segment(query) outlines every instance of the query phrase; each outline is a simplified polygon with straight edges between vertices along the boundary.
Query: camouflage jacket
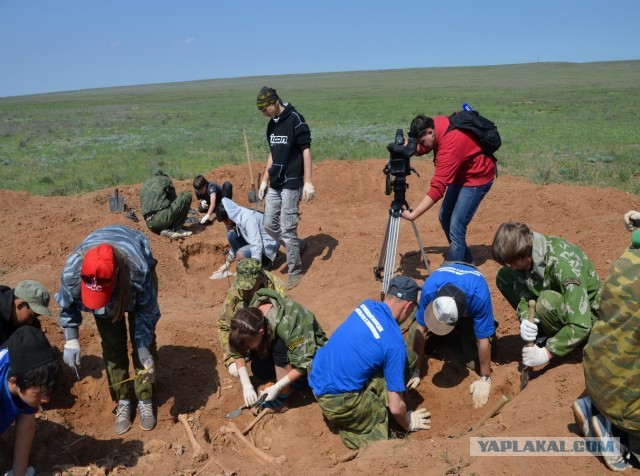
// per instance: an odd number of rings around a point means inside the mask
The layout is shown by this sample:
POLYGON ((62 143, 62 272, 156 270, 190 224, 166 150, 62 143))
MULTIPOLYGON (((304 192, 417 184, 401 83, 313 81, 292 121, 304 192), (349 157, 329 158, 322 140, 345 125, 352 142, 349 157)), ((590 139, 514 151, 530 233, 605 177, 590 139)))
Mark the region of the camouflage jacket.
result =
POLYGON ((547 236, 534 232, 533 250, 532 255, 534 269, 522 273, 530 295, 522 296, 516 310, 520 322, 528 316, 528 299, 537 299, 542 291, 552 290, 563 295, 567 319, 566 325, 554 336, 548 339, 546 346, 555 355, 564 356, 587 339, 599 306, 601 286, 593 264, 580 248, 558 237, 547 236))
POLYGON ((143 184, 140 193, 141 212, 143 216, 168 208, 177 197, 175 189, 171 179, 166 175, 161 173, 157 173, 143 184))
MULTIPOLYGON (((231 352, 229 345, 229 337, 231 320, 236 311, 241 308, 245 308, 249 306, 249 302, 245 301, 239 289, 234 284, 229 290, 219 316, 217 325, 223 356, 223 361, 226 366, 232 363, 235 358, 240 356, 231 352)), ((271 273, 267 271, 263 271, 266 282, 265 288, 273 290, 283 297, 287 297, 287 290, 285 284, 279 279, 271 273)))
POLYGON ((251 303, 251 307, 257 307, 266 302, 270 302, 273 306, 268 312, 266 317, 273 330, 273 339, 279 337, 287 347, 287 353, 289 361, 294 368, 301 371, 308 371, 317 350, 323 346, 327 340, 326 335, 312 312, 300 304, 287 298, 283 298, 276 292, 266 289, 260 289, 254 296, 251 303))
POLYGON ((613 263, 611 273, 603 287, 600 311, 584 351, 584 370, 587 392, 596 407, 616 426, 640 438, 640 372, 638 366, 638 356, 640 352, 640 248, 630 247, 613 263))

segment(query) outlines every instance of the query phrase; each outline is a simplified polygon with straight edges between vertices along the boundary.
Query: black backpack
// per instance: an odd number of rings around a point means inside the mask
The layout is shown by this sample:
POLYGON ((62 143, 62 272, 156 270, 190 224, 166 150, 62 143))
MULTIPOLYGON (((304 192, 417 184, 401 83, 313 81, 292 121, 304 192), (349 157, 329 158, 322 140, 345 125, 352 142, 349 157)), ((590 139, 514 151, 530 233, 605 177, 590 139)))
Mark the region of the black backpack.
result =
POLYGON ((495 159, 494 153, 501 147, 501 139, 496 126, 493 122, 480 115, 477 111, 462 110, 449 116, 450 125, 446 132, 456 129, 460 129, 470 131, 477 140, 484 154, 495 159))

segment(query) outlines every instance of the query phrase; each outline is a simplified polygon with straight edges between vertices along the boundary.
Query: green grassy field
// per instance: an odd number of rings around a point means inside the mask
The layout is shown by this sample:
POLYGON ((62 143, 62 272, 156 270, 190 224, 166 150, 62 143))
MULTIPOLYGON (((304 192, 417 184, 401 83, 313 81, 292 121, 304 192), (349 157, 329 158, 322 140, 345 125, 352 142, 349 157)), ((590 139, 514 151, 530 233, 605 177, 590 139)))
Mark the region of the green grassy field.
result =
POLYGON ((292 103, 304 115, 313 132, 313 160, 387 158, 386 144, 393 140, 397 127, 407 129, 412 118, 419 113, 431 115, 449 114, 466 102, 498 125, 504 144, 497 154, 502 172, 527 178, 540 183, 568 182, 610 187, 640 194, 640 60, 581 64, 549 63, 484 67, 437 68, 260 77, 100 89, 0 99, 0 188, 23 190, 42 195, 66 195, 118 185, 143 182, 158 166, 176 179, 187 179, 226 163, 243 163, 246 158, 241 130, 245 127, 254 160, 265 161, 268 153, 265 135, 267 120, 255 107, 255 98, 261 85, 274 86, 284 100, 292 103))

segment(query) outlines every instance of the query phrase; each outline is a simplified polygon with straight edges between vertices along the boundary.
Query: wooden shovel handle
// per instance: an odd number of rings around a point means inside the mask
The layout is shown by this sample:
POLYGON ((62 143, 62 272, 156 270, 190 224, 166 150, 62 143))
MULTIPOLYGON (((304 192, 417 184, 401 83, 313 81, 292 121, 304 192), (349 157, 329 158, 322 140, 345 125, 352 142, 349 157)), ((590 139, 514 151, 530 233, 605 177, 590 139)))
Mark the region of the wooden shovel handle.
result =
POLYGON ((252 185, 254 184, 252 170, 250 155, 248 143, 246 134, 246 130, 244 128, 242 129, 247 158, 249 167, 250 179, 252 185))
MULTIPOLYGON (((532 299, 528 301, 528 316, 527 318, 529 322, 534 323, 535 323, 535 311, 536 301, 532 299)), ((528 347, 532 347, 535 343, 536 342, 529 342, 525 345, 528 347)))

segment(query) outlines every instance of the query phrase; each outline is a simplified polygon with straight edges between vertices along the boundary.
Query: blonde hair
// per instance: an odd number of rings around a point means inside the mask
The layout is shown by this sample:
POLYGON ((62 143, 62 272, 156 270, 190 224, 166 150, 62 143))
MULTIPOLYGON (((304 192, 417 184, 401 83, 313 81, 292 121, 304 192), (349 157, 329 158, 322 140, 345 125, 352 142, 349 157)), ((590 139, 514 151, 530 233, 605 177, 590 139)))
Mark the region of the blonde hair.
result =
POLYGON ((509 221, 500 225, 494 237, 492 245, 492 254, 495 261, 504 266, 532 256, 533 240, 533 234, 527 225, 521 223, 509 221))

